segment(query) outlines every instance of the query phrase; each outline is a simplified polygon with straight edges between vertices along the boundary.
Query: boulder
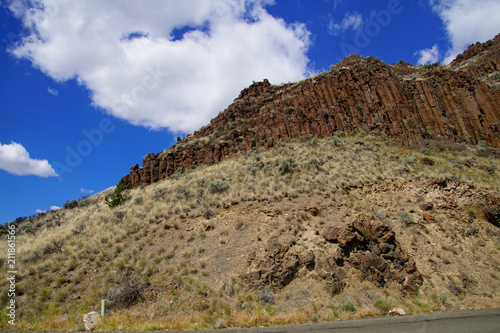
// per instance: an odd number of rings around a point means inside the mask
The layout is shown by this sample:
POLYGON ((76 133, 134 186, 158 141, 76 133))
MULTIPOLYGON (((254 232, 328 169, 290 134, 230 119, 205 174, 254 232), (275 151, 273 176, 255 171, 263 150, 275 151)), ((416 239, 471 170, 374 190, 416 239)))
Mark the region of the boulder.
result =
POLYGON ((400 308, 394 308, 389 311, 389 315, 396 316, 405 316, 406 314, 405 310, 400 308))
POLYGON ((323 236, 325 240, 332 243, 336 243, 338 242, 338 238, 340 233, 340 229, 335 227, 330 227, 332 226, 328 227, 327 227, 323 233, 323 236))
POLYGON ((92 331, 96 328, 98 324, 100 319, 100 314, 94 311, 83 315, 83 323, 86 331, 92 331))
POLYGON ((435 217, 434 215, 428 212, 423 212, 422 215, 424 219, 427 223, 434 223, 436 222, 435 217))
POLYGON ((434 161, 428 158, 421 158, 419 162, 421 163, 419 164, 430 166, 432 166, 436 163, 434 161))
POLYGON ((273 293, 269 291, 261 289, 258 294, 258 299, 263 302, 265 303, 274 304, 275 302, 275 298, 273 293))

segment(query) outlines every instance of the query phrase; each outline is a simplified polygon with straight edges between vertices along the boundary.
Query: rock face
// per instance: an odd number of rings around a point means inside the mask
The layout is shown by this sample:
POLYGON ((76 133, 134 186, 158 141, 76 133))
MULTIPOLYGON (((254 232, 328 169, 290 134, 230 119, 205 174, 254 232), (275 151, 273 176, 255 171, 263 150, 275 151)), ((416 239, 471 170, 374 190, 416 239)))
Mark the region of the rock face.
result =
POLYGON ((500 148, 500 34, 489 43, 472 45, 463 56, 446 66, 412 66, 403 62, 393 65, 388 65, 373 57, 363 58, 357 55, 351 55, 333 67, 330 71, 300 82, 275 86, 266 81, 258 82, 243 90, 230 106, 213 119, 211 123, 185 138, 169 149, 157 154, 150 153, 143 158, 143 167, 133 166, 129 174, 122 179, 126 189, 164 179, 179 170, 184 171, 202 165, 211 165, 240 152, 245 152, 257 147, 270 148, 281 140, 309 135, 321 138, 328 137, 340 132, 355 134, 361 130, 410 146, 422 145, 427 140, 443 140, 475 144, 479 141, 483 141, 496 148, 500 148))
POLYGON ((395 233, 389 226, 376 222, 363 219, 348 224, 343 227, 327 227, 323 235, 324 240, 329 243, 328 251, 315 257, 313 253, 301 253, 293 239, 274 239, 263 249, 261 254, 257 256, 253 255, 249 259, 249 273, 245 273, 239 276, 254 289, 258 289, 268 286, 276 289, 280 289, 290 284, 295 278, 309 274, 316 275, 318 279, 326 281, 330 293, 336 294, 342 290, 345 286, 347 274, 345 269, 358 271, 362 278, 373 282, 380 287, 384 287, 388 282, 393 281, 399 284, 402 291, 409 293, 416 293, 423 282, 422 276, 419 272, 413 259, 401 249, 401 245, 396 239, 395 233))

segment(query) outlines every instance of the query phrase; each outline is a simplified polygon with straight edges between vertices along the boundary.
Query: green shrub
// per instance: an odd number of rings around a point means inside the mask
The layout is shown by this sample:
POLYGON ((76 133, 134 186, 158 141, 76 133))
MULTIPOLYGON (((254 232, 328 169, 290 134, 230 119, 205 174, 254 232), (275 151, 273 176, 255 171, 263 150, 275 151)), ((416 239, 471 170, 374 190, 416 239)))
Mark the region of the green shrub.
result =
POLYGON ((290 157, 289 157, 282 160, 281 161, 279 165, 278 170, 281 175, 283 175, 287 173, 292 173, 297 166, 297 164, 294 158, 290 157))
POLYGON ((105 201, 108 206, 108 207, 113 208, 122 204, 127 200, 127 197, 121 193, 124 191, 124 187, 122 181, 121 183, 121 179, 116 186, 114 191, 109 200, 107 195, 105 198, 105 201))
POLYGON ((346 135, 347 134, 343 131, 339 130, 335 132, 335 136, 340 137, 345 137, 346 135))
POLYGON ((411 214, 407 211, 399 211, 398 214, 399 215, 401 220, 403 223, 408 224, 413 223, 413 218, 411 214))
POLYGON ((205 186, 207 181, 206 178, 203 177, 201 178, 196 179, 195 183, 196 181, 196 183, 199 187, 203 187, 205 186))
POLYGON ((63 206, 63 208, 67 209, 71 209, 75 208, 79 206, 79 204, 77 200, 70 200, 72 201, 67 201, 63 206))
POLYGON ((223 193, 229 190, 230 186, 226 181, 219 179, 218 179, 211 181, 208 185, 208 189, 209 193, 214 194, 219 193, 223 193))
POLYGON ((449 157, 448 160, 450 163, 450 167, 455 168, 459 168, 460 170, 464 166, 461 160, 457 159, 458 158, 449 157))
POLYGON ((382 299, 377 299, 376 301, 375 299, 374 306, 377 308, 383 313, 387 313, 394 307, 394 303, 391 301, 386 300, 382 299))
POLYGON ((342 304, 341 306, 344 311, 356 312, 356 308, 352 302, 348 301, 343 303, 342 304))
POLYGON ((343 142, 337 137, 331 137, 327 139, 327 143, 332 146, 336 147, 340 147, 343 146, 343 142))
POLYGON ((429 148, 422 148, 421 150, 420 148, 420 153, 421 153, 425 155, 431 155, 432 153, 431 149, 429 148))
POLYGON ((401 164, 406 165, 413 165, 417 163, 417 159, 414 157, 408 157, 401 159, 401 164))

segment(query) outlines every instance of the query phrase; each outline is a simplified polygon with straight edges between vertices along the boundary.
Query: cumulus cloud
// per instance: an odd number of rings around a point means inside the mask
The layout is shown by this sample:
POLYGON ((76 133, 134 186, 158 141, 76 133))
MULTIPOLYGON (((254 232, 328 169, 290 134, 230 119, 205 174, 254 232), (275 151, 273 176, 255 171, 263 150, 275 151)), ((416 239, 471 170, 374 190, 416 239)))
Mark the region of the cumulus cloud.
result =
POLYGON ((331 18, 328 26, 328 33, 335 36, 344 33, 350 29, 355 30, 359 29, 363 24, 363 18, 361 14, 357 13, 346 13, 345 16, 341 22, 337 23, 335 21, 333 18, 331 18))
POLYGON ((208 123, 211 118, 230 104, 240 91, 254 80, 259 81, 266 78, 275 83, 299 80, 308 75, 308 59, 306 55, 311 35, 303 24, 289 24, 270 15, 264 8, 274 2, 269 0, 187 0, 183 1, 89 0, 62 1, 58 0, 39 0, 29 9, 26 0, 11 0, 10 9, 31 33, 10 51, 16 56, 28 59, 45 74, 60 82, 75 78, 90 90, 93 103, 110 114, 134 124, 152 128, 168 128, 173 131, 188 132, 208 123))
POLYGON ((420 65, 426 64, 430 64, 438 62, 440 53, 439 52, 439 48, 437 44, 432 47, 433 48, 421 50, 415 53, 415 55, 419 57, 417 64, 420 65))
POLYGON ((500 30, 500 21, 497 16, 500 12, 500 1, 496 0, 429 0, 432 9, 440 16, 444 23, 451 46, 451 47, 446 53, 444 63, 450 63, 460 53, 464 51, 469 45, 478 42, 476 41, 484 42, 494 37, 500 30))
POLYGON ((47 160, 32 159, 23 145, 12 141, 11 144, 0 144, 0 169, 17 176, 25 176, 32 175, 46 178, 49 177, 57 177, 56 173, 47 160))
POLYGON ((55 206, 51 206, 50 209, 51 211, 55 210, 59 210, 60 208, 60 207, 53 205, 55 206))
POLYGON ((59 92, 57 90, 50 87, 48 89, 48 93, 54 96, 58 96, 59 94, 59 92))
POLYGON ((85 195, 89 195, 95 192, 92 190, 87 189, 83 188, 81 188, 80 191, 80 193, 85 195))

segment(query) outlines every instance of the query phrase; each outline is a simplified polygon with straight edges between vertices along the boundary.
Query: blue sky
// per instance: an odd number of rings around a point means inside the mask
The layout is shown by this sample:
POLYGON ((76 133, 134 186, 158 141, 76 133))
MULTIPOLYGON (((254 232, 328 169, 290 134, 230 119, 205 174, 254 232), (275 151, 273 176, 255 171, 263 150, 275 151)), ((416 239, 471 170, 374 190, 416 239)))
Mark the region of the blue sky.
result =
POLYGON ((60 207, 67 201, 99 192, 113 185, 149 152, 158 152, 174 144, 176 135, 183 136, 206 124, 238 96, 239 91, 256 81, 266 78, 275 84, 299 80, 324 71, 351 53, 378 57, 387 63, 394 63, 402 59, 416 65, 439 61, 446 64, 473 42, 491 40, 500 30, 500 0, 390 0, 378 1, 356 0, 187 0, 183 1, 129 0, 7 0, 0 2, 0 223, 60 207))

